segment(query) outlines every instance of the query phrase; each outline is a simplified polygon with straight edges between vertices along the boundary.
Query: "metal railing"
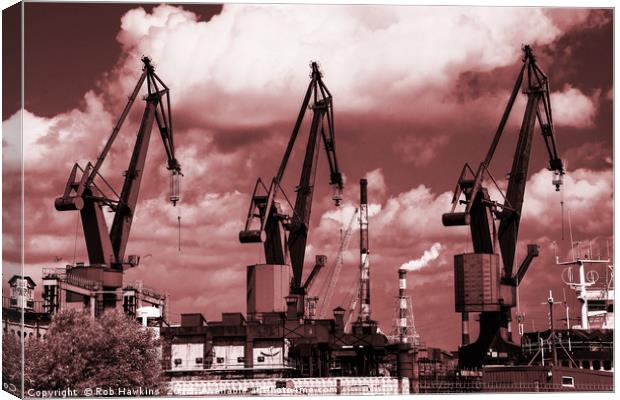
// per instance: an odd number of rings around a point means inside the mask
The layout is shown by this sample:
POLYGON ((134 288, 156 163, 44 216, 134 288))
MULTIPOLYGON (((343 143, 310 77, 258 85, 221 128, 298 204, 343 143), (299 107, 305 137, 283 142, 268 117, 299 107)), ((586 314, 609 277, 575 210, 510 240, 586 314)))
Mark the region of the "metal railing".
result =
POLYGON ((24 309, 24 311, 31 312, 42 313, 46 312, 43 306, 44 301, 27 300, 25 307, 18 306, 18 300, 7 296, 2 296, 2 309, 24 309))
MULTIPOLYGON (((558 341, 556 348, 559 350, 563 345, 567 350, 574 351, 609 351, 613 352, 613 341, 585 341, 577 339, 572 339, 570 343, 566 340, 558 341)), ((535 354, 541 349, 540 343, 533 342, 529 344, 524 344, 521 346, 524 354, 535 354)), ((552 351, 552 346, 548 342, 543 345, 545 351, 552 351)))
POLYGON ((66 276, 66 268, 43 268, 42 274, 42 278, 45 279, 64 279, 66 276))
POLYGON ((44 268, 42 275, 43 279, 57 279, 72 285, 80 287, 89 290, 98 290, 100 287, 98 283, 92 280, 67 272, 67 269, 63 268, 44 268))
POLYGON ((98 283, 89 279, 85 278, 72 274, 67 274, 65 280, 68 283, 85 289, 92 290, 98 290, 100 287, 98 283))
POLYGON ((141 282, 137 281, 138 282, 132 282, 125 285, 124 289, 132 289, 145 295, 161 300, 166 298, 166 295, 157 290, 143 285, 141 282))
POLYGON ((419 389, 420 393, 452 393, 475 392, 512 393, 513 392, 564 392, 568 391, 591 392, 604 392, 613 391, 613 384, 583 384, 565 385, 553 383, 519 382, 464 382, 434 381, 426 382, 422 380, 419 383, 419 389))

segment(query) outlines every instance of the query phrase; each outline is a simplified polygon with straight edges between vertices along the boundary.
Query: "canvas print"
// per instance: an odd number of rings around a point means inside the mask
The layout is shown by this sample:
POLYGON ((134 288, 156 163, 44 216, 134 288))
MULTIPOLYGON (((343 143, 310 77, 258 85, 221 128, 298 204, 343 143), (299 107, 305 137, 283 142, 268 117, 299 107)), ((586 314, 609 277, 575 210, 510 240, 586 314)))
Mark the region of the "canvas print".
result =
POLYGON ((383 5, 22 2, 3 10, 2 209, 2 389, 20 398, 64 397, 378 395, 582 392, 614 392, 613 71, 613 8, 598 8, 383 5))

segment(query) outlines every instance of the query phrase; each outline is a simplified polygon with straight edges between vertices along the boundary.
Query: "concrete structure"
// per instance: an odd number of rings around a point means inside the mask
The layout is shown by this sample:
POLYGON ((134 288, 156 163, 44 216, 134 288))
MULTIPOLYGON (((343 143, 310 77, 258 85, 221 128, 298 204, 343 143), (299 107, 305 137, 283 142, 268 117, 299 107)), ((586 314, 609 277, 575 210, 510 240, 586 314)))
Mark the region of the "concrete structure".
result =
POLYGON ((247 315, 249 319, 261 319, 264 313, 281 312, 286 312, 286 306, 285 298, 289 293, 292 276, 291 265, 258 264, 248 266, 246 278, 247 298, 247 315))

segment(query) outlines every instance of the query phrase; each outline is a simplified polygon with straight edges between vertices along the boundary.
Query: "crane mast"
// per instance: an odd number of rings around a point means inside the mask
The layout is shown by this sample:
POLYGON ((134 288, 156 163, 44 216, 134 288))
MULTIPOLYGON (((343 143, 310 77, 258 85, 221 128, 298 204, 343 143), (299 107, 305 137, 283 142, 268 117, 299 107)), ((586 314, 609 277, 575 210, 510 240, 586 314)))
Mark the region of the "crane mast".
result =
POLYGON ((509 328, 512 307, 516 305, 516 287, 520 282, 534 257, 538 256, 538 245, 528 245, 528 252, 517 272, 513 271, 519 229, 532 146, 533 132, 538 121, 549 158, 549 168, 555 175, 553 182, 558 192, 564 173, 564 168, 556 147, 549 92, 548 78, 538 66, 532 48, 527 45, 523 47, 523 63, 487 155, 475 172, 467 163, 463 168, 453 195, 451 212, 442 216, 443 226, 469 225, 474 253, 455 255, 455 287, 456 311, 462 313, 464 324, 468 321, 468 312, 480 312, 480 336, 474 344, 466 343, 468 335, 463 334, 464 342, 459 351, 459 363, 465 367, 479 367, 488 360, 488 354, 505 354, 509 360, 519 357, 519 347, 512 343, 509 328), (523 86, 527 102, 511 167, 506 194, 502 193, 490 172, 489 168, 517 96, 523 86), (492 183, 502 195, 503 203, 491 200, 484 180, 492 183), (496 253, 496 243, 499 243, 502 265, 500 269, 499 257, 496 253), (456 208, 460 203, 465 205, 464 211, 457 213, 456 208), (499 229, 495 230, 495 220, 499 220, 499 229), (460 200, 463 194, 466 200, 460 200))
POLYGON ((263 243, 266 264, 282 265, 290 263, 293 275, 290 294, 304 294, 304 288, 309 284, 302 284, 303 267, 307 242, 319 149, 319 140, 324 145, 330 170, 330 182, 335 192, 333 199, 339 206, 343 185, 342 176, 339 170, 336 156, 332 96, 323 82, 321 73, 316 62, 311 62, 310 81, 290 138, 278 171, 268 188, 259 177, 254 189, 245 227, 239 234, 240 243, 263 243), (284 193, 281 184, 305 114, 308 108, 312 109, 313 115, 300 178, 296 191, 296 197, 294 206, 289 203, 294 212, 291 216, 284 213, 277 198, 279 193, 284 193))
POLYGON ((153 124, 157 123, 167 156, 167 169, 171 172, 170 199, 174 206, 179 199, 179 179, 181 175, 181 168, 175 156, 170 106, 169 89, 156 74, 149 58, 142 57, 143 68, 142 73, 106 143, 95 164, 88 163, 84 168, 76 163, 71 172, 63 194, 55 202, 55 208, 59 211, 80 211, 81 218, 90 265, 104 265, 120 271, 137 263, 136 259, 129 260, 125 258, 125 252, 135 212, 153 124), (120 196, 114 189, 100 174, 100 169, 108 154, 137 96, 145 81, 147 82, 147 93, 144 99, 146 104, 128 168, 124 173, 124 180, 120 196), (109 232, 103 213, 103 207, 107 207, 114 213, 112 226, 109 232))

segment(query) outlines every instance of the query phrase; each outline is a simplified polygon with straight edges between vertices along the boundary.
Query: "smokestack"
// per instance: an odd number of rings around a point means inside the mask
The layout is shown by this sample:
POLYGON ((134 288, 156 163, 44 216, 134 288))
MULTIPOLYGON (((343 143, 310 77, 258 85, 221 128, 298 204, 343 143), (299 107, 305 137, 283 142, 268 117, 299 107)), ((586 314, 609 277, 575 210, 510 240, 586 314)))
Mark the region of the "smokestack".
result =
POLYGON ((407 317, 407 310, 406 287, 406 275, 407 271, 404 269, 398 269, 399 281, 399 318, 398 322, 399 334, 399 343, 406 343, 407 317))
POLYGON ((370 320, 370 282, 369 278, 370 272, 368 244, 368 215, 367 192, 367 179, 361 179, 360 182, 360 302, 359 321, 366 321, 370 320))

